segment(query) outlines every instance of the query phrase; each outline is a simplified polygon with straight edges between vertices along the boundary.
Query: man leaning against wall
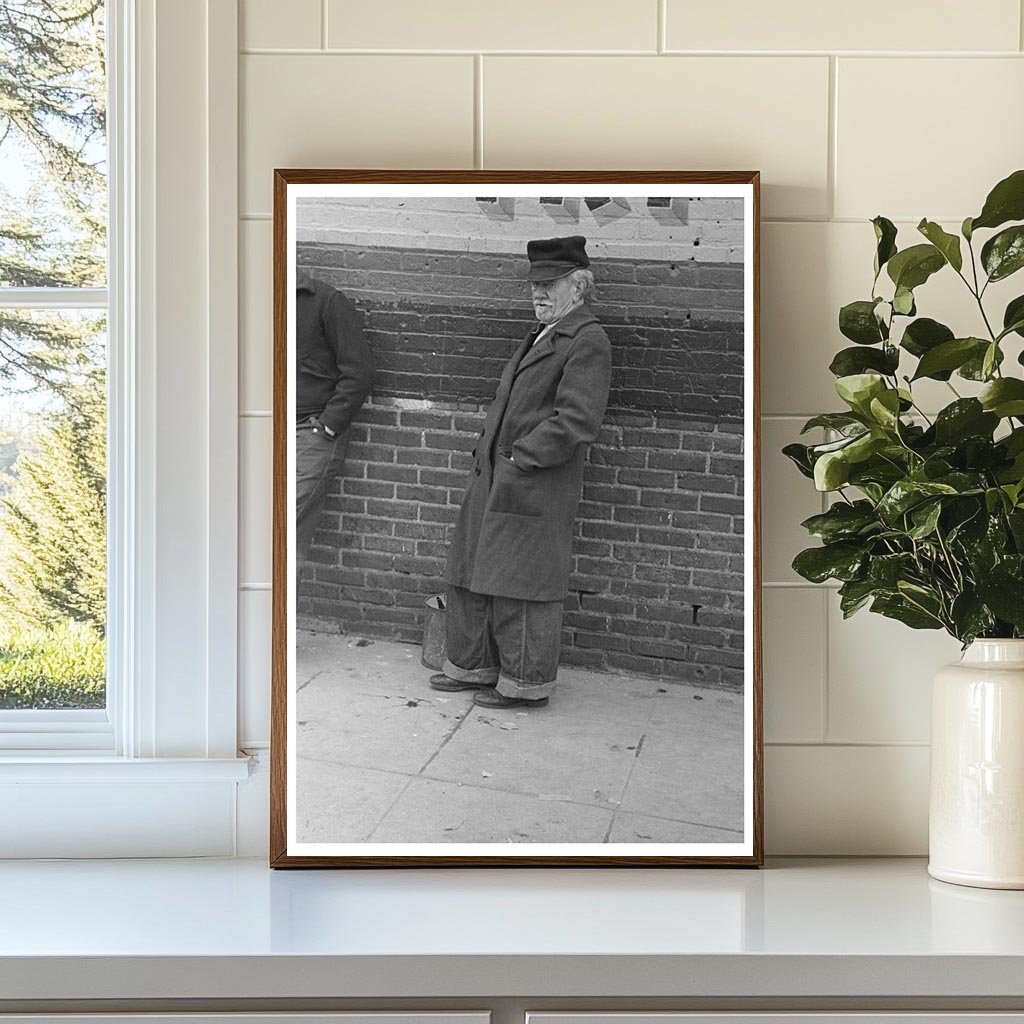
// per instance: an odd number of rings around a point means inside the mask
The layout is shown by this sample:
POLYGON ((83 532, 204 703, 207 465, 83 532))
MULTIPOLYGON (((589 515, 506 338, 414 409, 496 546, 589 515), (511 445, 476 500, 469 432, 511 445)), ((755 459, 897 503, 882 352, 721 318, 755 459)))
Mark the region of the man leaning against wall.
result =
POLYGON ((372 388, 373 374, 371 354, 364 336, 361 317, 353 304, 341 291, 300 271, 296 279, 296 481, 295 488, 296 566, 306 559, 330 485, 342 471, 350 433, 349 426, 372 388))
POLYGON ((574 522, 581 495, 584 463, 589 443, 598 436, 610 387, 611 359, 609 339, 586 303, 594 280, 582 235, 528 242, 528 278, 537 323, 505 367, 478 443, 447 563, 448 602, 444 672, 430 678, 432 688, 449 691, 474 689, 474 703, 489 708, 545 707, 554 691, 560 650, 563 601, 568 591, 574 522))

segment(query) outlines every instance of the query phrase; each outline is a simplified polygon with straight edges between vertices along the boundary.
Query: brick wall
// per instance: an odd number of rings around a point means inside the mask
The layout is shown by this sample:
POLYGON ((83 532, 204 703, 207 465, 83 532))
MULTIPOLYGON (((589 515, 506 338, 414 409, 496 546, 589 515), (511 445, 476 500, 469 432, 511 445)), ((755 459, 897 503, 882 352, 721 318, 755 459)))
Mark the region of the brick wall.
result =
MULTIPOLYGON (((739 690, 743 681, 743 399, 742 268, 709 262, 607 258, 594 265, 599 290, 593 305, 613 344, 613 382, 608 416, 586 465, 563 638, 563 662, 616 672, 638 673, 739 690)), ((376 392, 355 423, 344 475, 332 491, 300 585, 298 611, 305 626, 420 642, 425 598, 444 589, 440 578, 473 447, 502 367, 533 321, 522 283, 524 259, 513 255, 350 245, 313 241, 300 244, 298 260, 309 272, 342 288, 363 312, 377 370, 376 392)))

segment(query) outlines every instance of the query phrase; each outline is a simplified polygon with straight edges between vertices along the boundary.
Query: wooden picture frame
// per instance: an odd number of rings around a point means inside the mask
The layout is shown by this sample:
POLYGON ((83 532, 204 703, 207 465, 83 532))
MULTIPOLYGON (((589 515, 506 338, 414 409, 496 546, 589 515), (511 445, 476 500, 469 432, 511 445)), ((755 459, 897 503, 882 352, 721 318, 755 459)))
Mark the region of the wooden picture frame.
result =
POLYGON ((287 169, 274 171, 273 587, 270 865, 277 867, 762 865, 763 859, 759 357, 759 172, 428 171, 287 169), (476 431, 507 361, 535 324, 526 285, 527 240, 585 235, 598 286, 593 311, 612 342, 612 383, 606 416, 584 472, 562 634, 562 665, 550 708, 481 709, 474 693, 432 691, 427 668, 415 669, 424 620, 436 632, 440 618, 419 606, 416 595, 443 588, 440 572, 461 502, 454 475, 470 479, 476 431), (303 414, 296 362, 296 276, 298 263, 330 288, 315 293, 356 312, 376 365, 375 392, 348 429, 346 468, 331 484, 301 583, 296 580, 296 433, 327 425, 303 414))

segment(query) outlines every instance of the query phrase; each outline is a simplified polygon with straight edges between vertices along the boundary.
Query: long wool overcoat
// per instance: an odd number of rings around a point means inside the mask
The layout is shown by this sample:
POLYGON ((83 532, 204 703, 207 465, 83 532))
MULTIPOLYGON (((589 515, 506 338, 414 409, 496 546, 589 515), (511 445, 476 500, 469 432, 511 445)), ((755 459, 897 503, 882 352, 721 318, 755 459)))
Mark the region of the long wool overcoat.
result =
POLYGON ((581 496, 584 462, 588 445, 597 437, 608 399, 611 371, 610 341, 591 311, 583 304, 569 313, 534 346, 540 327, 532 331, 505 368, 479 440, 448 559, 445 579, 450 583, 481 594, 537 601, 554 601, 566 597, 570 572, 573 523, 581 496))

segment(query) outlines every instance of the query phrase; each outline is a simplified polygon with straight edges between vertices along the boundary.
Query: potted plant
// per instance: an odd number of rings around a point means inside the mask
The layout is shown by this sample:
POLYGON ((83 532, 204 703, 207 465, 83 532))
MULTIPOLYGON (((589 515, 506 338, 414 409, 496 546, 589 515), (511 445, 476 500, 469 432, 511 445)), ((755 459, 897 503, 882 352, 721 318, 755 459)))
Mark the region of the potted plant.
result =
POLYGON ((801 524, 822 542, 797 554, 794 571, 816 584, 835 578, 844 618, 866 608, 916 629, 944 629, 963 643, 962 661, 939 672, 933 690, 929 872, 944 880, 983 886, 1024 888, 1024 392, 1018 336, 1024 337, 1024 293, 1011 300, 997 316, 985 291, 1024 267, 1024 172, 1018 170, 992 188, 979 214, 964 220, 958 235, 925 218, 916 227, 923 239, 900 249, 895 224, 880 215, 872 220, 876 239, 872 296, 846 304, 839 312, 839 332, 853 344, 837 352, 830 366, 844 410, 814 416, 803 429, 825 428, 823 444, 789 444, 783 451, 816 488, 835 497, 826 511, 801 524), (918 313, 914 291, 938 272, 955 275, 973 297, 978 314, 976 327, 947 325, 918 313), (914 389, 924 380, 938 381, 949 391, 949 403, 932 417, 923 410, 914 389))

